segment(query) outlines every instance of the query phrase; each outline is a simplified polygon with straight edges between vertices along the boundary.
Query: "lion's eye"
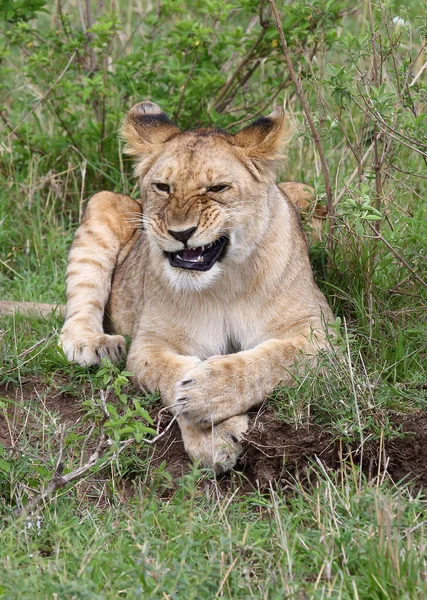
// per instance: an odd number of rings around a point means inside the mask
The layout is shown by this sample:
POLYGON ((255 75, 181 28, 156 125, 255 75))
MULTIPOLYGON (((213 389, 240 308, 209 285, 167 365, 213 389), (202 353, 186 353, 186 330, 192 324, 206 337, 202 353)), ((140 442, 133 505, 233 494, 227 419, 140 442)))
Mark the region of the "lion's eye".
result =
POLYGON ((217 184, 219 185, 214 185, 210 187, 209 187, 207 191, 218 193, 223 191, 229 188, 230 186, 223 184, 217 184))
POLYGON ((165 183, 158 182, 154 184, 156 188, 160 191, 168 193, 170 192, 170 187, 169 185, 165 183))

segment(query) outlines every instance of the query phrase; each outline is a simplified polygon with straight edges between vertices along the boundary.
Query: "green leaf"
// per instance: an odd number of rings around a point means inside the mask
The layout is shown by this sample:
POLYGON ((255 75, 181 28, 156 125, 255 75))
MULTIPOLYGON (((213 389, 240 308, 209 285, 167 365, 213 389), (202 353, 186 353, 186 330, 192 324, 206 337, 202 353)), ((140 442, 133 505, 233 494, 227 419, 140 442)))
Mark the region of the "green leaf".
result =
POLYGON ((367 221, 375 221, 382 220, 382 216, 372 214, 362 217, 367 221))
POLYGON ((9 473, 11 469, 11 464, 6 461, 5 460, 0 458, 0 471, 2 471, 6 473, 9 473))

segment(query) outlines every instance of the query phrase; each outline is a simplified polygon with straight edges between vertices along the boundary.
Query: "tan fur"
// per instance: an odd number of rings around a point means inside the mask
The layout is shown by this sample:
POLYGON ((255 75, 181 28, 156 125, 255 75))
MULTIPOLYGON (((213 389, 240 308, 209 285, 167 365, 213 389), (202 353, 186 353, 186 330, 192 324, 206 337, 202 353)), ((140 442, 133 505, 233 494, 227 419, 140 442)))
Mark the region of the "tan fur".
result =
POLYGON ((0 316, 4 316, 13 315, 18 313, 24 316, 31 316, 47 318, 54 314, 60 317, 65 317, 65 305, 58 305, 42 303, 28 302, 0 301, 0 316))
POLYGON ((318 203, 313 205, 313 188, 304 184, 292 182, 280 183, 277 185, 293 204, 309 225, 308 241, 311 243, 322 239, 323 228, 323 224, 327 214, 327 210, 325 206, 318 203))
POLYGON ((266 397, 279 383, 291 384, 297 363, 304 357, 314 357, 320 348, 326 347, 325 325, 331 318, 331 311, 313 279, 305 239, 293 204, 305 193, 301 184, 285 184, 284 194, 274 182, 274 170, 281 148, 288 135, 285 116, 281 108, 234 136, 217 130, 179 131, 155 105, 143 102, 132 109, 122 129, 130 153, 135 156, 143 206, 128 197, 106 192, 97 193, 90 201, 71 248, 67 272, 67 316, 60 340, 68 358, 82 364, 94 364, 104 355, 116 360, 124 351, 124 334, 132 337, 126 368, 135 374, 135 384, 152 392, 159 390, 165 405, 178 412, 184 443, 190 457, 218 470, 232 468, 241 450, 240 441, 248 426, 247 411, 266 397), (223 235, 230 237, 226 256, 206 272, 171 267, 164 253, 180 251, 184 244, 170 234, 195 227, 187 245, 194 248, 211 243, 223 235), (115 336, 103 332, 104 310, 115 336), (227 183, 228 189, 216 193, 206 188, 227 183), (157 190, 155 182, 170 185, 170 192, 157 190))

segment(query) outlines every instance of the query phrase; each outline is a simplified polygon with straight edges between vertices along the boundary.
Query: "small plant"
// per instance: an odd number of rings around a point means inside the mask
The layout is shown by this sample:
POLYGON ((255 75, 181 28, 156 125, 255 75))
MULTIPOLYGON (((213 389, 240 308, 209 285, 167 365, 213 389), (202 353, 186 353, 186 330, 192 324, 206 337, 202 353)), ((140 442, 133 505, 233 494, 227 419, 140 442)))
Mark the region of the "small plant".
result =
POLYGON ((153 421, 147 410, 141 406, 140 402, 137 398, 126 393, 126 390, 129 386, 129 378, 133 375, 126 371, 122 371, 107 359, 103 359, 101 368, 96 372, 96 379, 100 381, 105 391, 106 398, 105 407, 109 417, 104 424, 105 431, 115 443, 113 445, 116 450, 119 446, 119 442, 125 439, 134 439, 137 444, 141 443, 147 435, 156 435, 156 430, 152 427, 153 421), (117 399, 120 403, 109 400, 112 395, 112 400, 117 399))

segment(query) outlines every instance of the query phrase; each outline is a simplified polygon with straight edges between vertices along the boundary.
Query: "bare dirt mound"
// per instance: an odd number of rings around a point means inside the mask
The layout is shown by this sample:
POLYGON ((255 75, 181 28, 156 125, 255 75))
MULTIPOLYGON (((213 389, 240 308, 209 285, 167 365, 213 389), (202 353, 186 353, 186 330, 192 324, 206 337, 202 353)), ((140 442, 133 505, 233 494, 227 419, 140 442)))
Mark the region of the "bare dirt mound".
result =
POLYGON ((397 438, 386 443, 385 448, 390 462, 388 466, 388 471, 391 475, 394 481, 411 480, 415 482, 417 487, 427 488, 427 411, 420 412, 403 415, 396 415, 394 422, 400 425, 403 437, 397 438))
MULTIPOLYGON (((296 476, 304 480, 311 465, 318 457, 327 468, 338 468, 340 461, 340 443, 334 440, 327 430, 318 425, 312 424, 298 428, 277 420, 272 409, 268 408, 251 415, 251 425, 244 442, 244 450, 235 470, 243 475, 241 491, 248 491, 252 488, 263 489, 272 483, 277 487, 285 488, 293 483, 296 476)), ((176 479, 189 469, 190 464, 180 437, 178 425, 174 424, 165 437, 160 440, 153 449, 151 460, 153 466, 158 466, 162 461, 166 461, 166 470, 176 479)), ((227 474, 219 477, 220 482, 226 487, 231 475, 227 474)), ((168 425, 166 420, 164 426, 168 425)))
MULTIPOLYGON (((341 463, 351 459, 355 464, 361 464, 362 469, 369 477, 375 477, 379 472, 383 473, 385 469, 395 483, 402 481, 413 484, 417 488, 427 488, 427 412, 419 412, 406 415, 395 415, 393 419, 400 430, 402 436, 381 444, 377 441, 367 442, 361 454, 360 443, 345 444, 332 436, 324 426, 311 424, 298 427, 278 421, 272 409, 268 408, 252 415, 251 427, 245 438, 245 449, 236 467, 244 476, 248 487, 263 488, 272 483, 276 486, 284 488, 294 485, 296 476, 301 480, 309 478, 310 466, 319 459, 325 468, 338 469, 341 463)), ((155 467, 165 460, 167 470, 174 478, 178 478, 189 469, 189 461, 180 438, 178 426, 174 425, 165 437, 161 439, 153 450, 152 463, 155 467)), ((221 480, 226 484, 229 476, 225 475, 221 480)))
MULTIPOLYGON (((326 468, 337 469, 343 462, 351 460, 360 465, 366 474, 373 477, 386 470, 394 482, 404 481, 413 484, 418 488, 427 488, 427 411, 405 414, 393 414, 393 420, 400 432, 395 438, 382 444, 377 440, 364 444, 362 453, 359 440, 347 445, 331 434, 325 426, 314 424, 296 426, 277 420, 272 409, 265 406, 251 415, 251 426, 245 438, 245 449, 235 469, 243 475, 242 492, 252 488, 266 488, 271 482, 278 487, 285 488, 294 484, 296 476, 302 481, 310 477, 310 466, 319 459, 326 468)), ((32 417, 32 407, 37 406, 59 416, 61 423, 73 425, 79 421, 82 415, 77 399, 66 392, 49 390, 38 381, 28 381, 18 389, 10 385, 0 387, 0 396, 14 400, 7 414, 0 412, 0 443, 7 447, 13 447, 17 443, 25 423, 26 435, 36 439, 40 436, 42 423, 32 417)), ((167 470, 175 481, 190 469, 190 462, 185 452, 178 427, 176 422, 151 450, 150 464, 154 469, 164 462, 167 470)), ((167 426, 171 418, 162 413, 162 429, 167 426)), ((159 405, 152 408, 153 419, 157 421, 159 405)), ((230 479, 230 475, 220 478, 225 486, 230 479)))

